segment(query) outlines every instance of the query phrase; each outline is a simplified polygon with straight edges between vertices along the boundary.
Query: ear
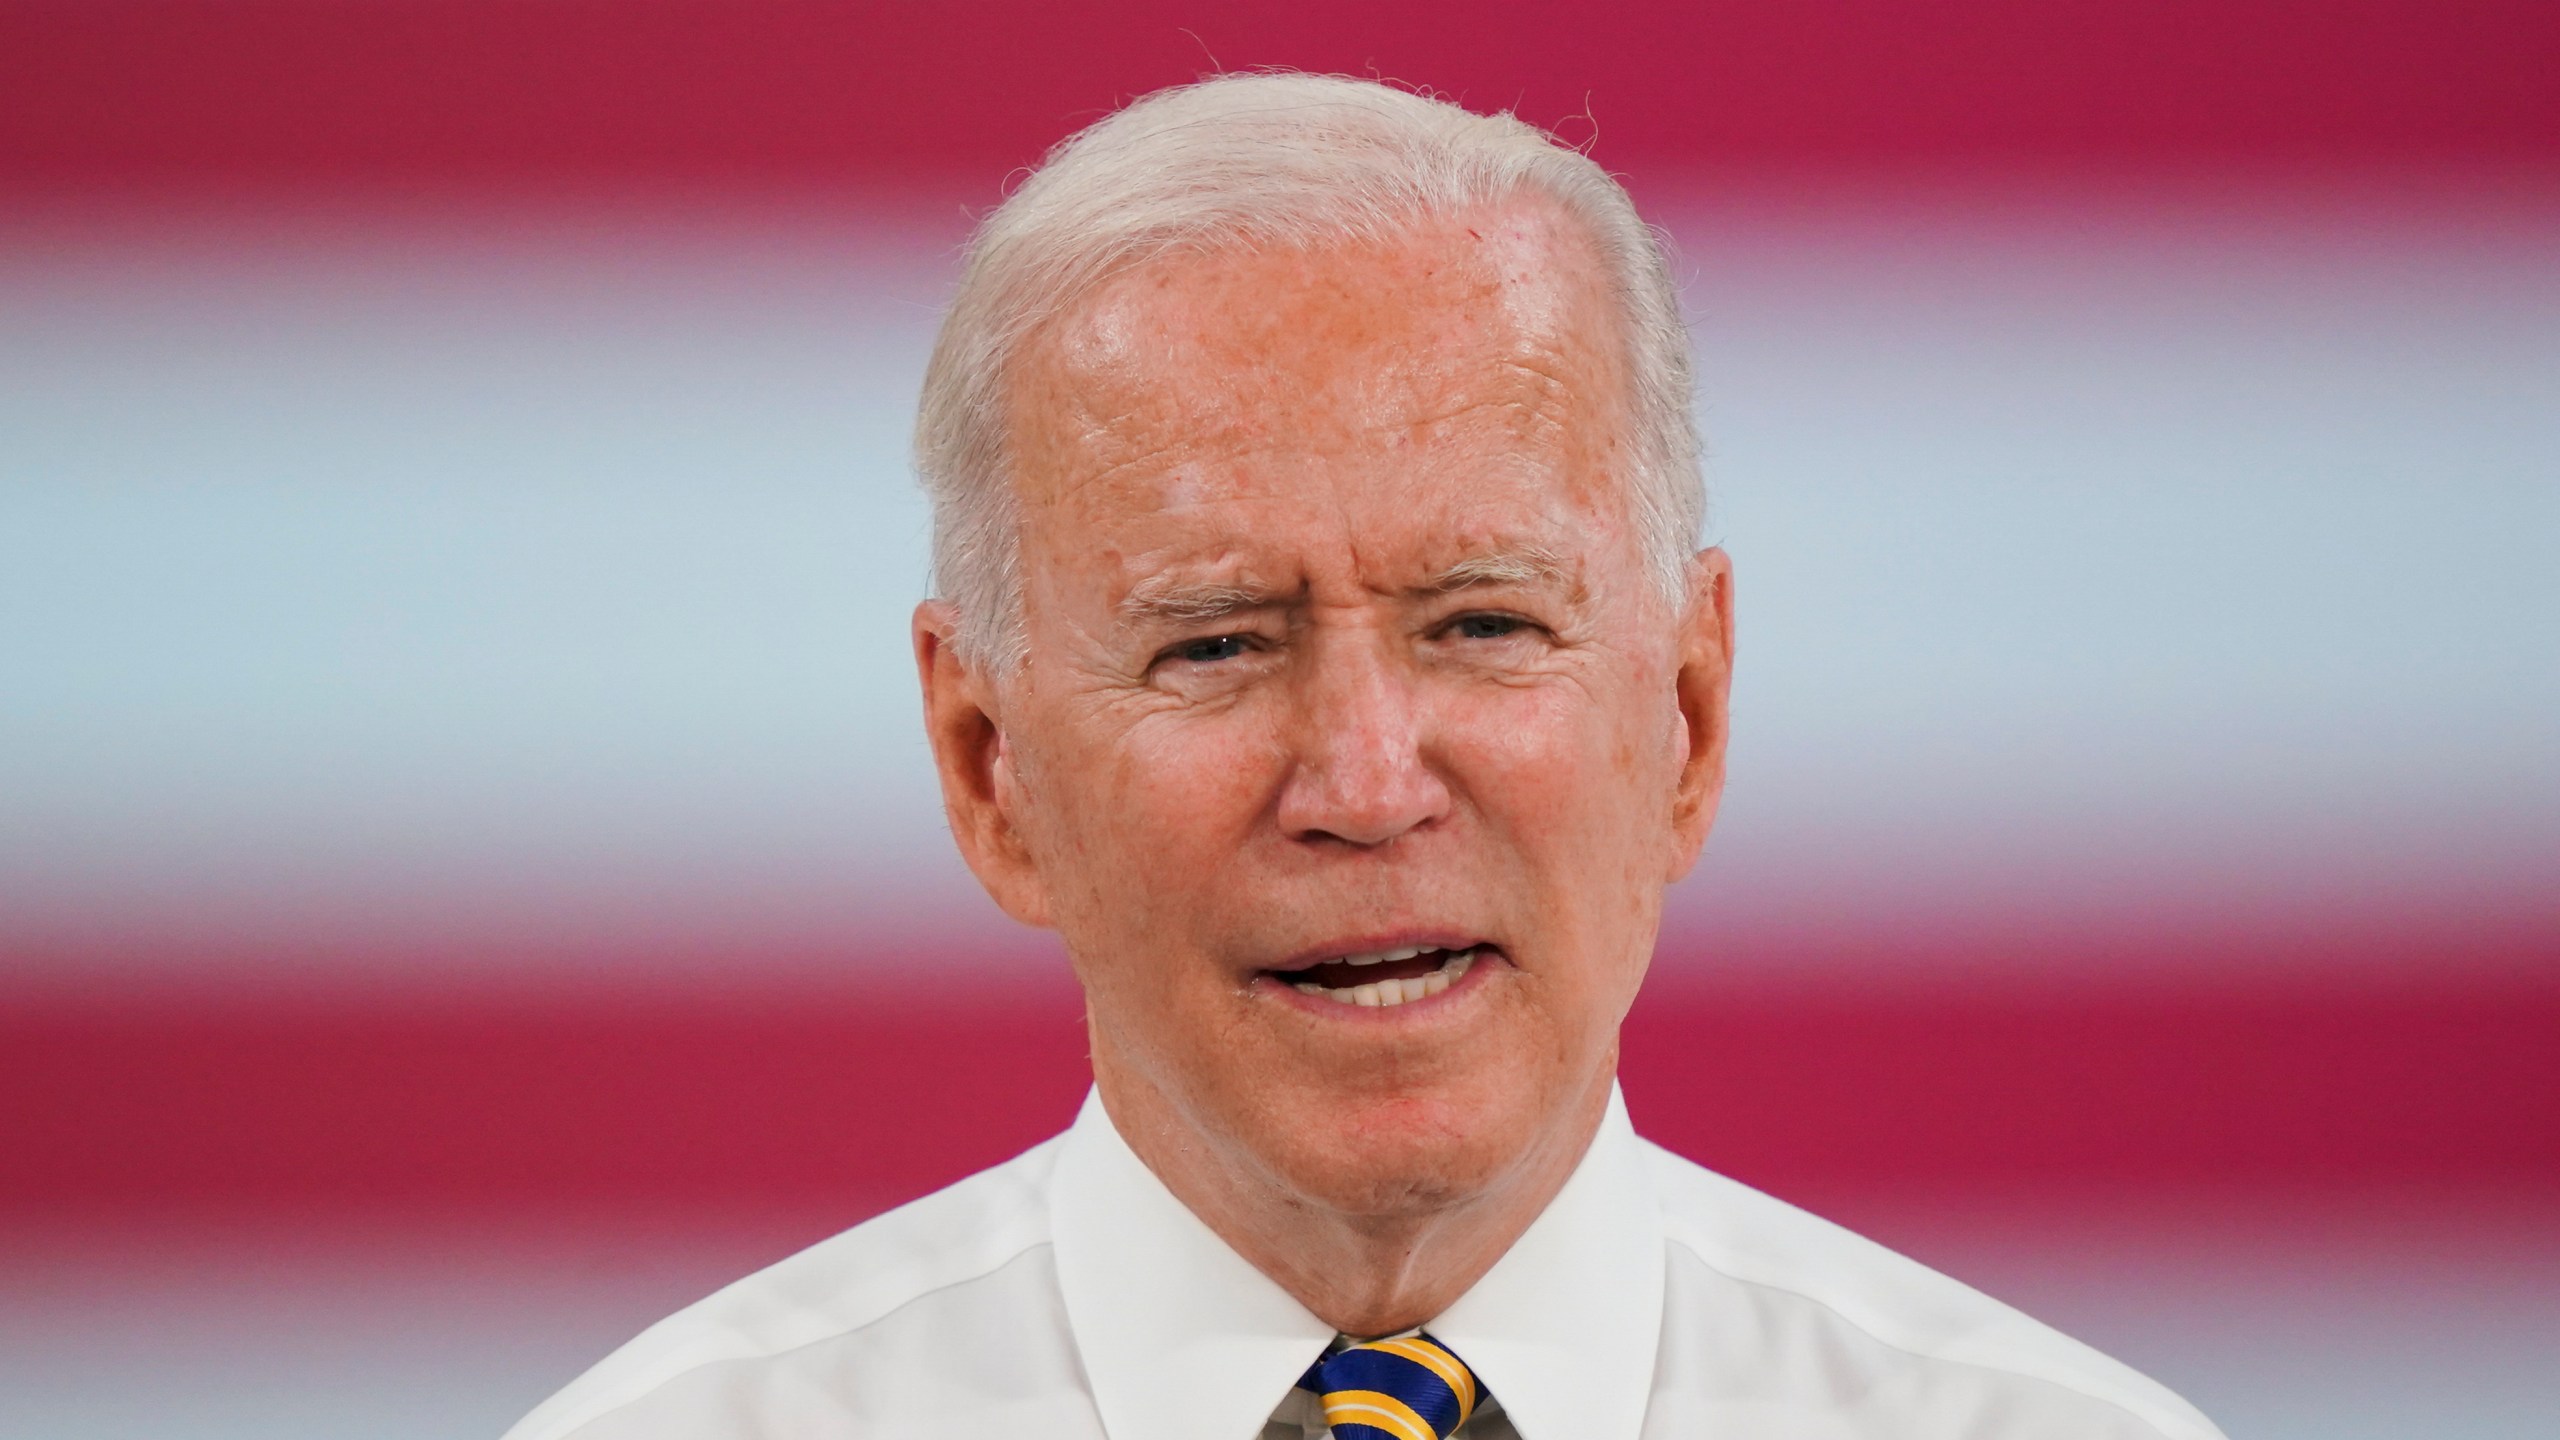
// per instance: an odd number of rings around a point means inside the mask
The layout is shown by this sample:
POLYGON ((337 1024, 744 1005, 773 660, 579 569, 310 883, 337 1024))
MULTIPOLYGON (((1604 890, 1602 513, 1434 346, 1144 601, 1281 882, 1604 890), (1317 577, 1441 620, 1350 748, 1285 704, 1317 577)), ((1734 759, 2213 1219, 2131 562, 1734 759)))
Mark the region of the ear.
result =
POLYGON ((996 903, 1018 922, 1045 927, 1051 923, 1048 896, 1020 824, 1026 798, 1001 722, 993 679, 956 647, 957 615, 947 603, 928 599, 914 611, 911 634, 923 702, 925 724, 940 780, 948 823, 966 863, 996 903))
POLYGON ((1672 863, 1666 880, 1677 880, 1694 866, 1714 821, 1724 784, 1731 670, 1734 642, 1732 573, 1729 559, 1721 549, 1710 547, 1693 556, 1688 567, 1687 603, 1679 625, 1680 662, 1675 684, 1685 744, 1672 811, 1674 838, 1672 863))

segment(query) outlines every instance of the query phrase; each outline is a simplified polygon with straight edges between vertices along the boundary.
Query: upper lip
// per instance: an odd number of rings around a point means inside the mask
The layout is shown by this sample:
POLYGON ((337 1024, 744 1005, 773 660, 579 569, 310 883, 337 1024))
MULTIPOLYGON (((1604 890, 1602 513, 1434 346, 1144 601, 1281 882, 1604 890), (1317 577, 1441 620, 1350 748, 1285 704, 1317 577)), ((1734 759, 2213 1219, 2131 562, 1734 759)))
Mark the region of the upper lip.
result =
POLYGON ((1482 936, 1453 930, 1391 932, 1329 941, 1262 968, 1273 973, 1293 973, 1348 956, 1403 949, 1465 950, 1494 944, 1482 936))

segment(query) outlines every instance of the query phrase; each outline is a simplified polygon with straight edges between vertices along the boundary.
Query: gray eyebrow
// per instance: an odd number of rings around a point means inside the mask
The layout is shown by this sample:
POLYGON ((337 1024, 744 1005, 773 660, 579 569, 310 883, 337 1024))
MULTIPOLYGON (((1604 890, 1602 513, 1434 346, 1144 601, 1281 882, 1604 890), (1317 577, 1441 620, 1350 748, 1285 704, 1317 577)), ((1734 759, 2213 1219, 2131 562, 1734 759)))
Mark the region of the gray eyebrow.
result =
POLYGON ((1136 584, 1117 607, 1125 622, 1195 623, 1219 618, 1272 603, 1273 595, 1253 587, 1215 583, 1185 583, 1156 578, 1136 584))
POLYGON ((1533 546, 1463 559, 1427 581, 1423 589, 1432 593, 1446 593, 1479 585, 1512 583, 1565 582, 1571 580, 1571 570, 1556 554, 1533 546))
MULTIPOLYGON (((1195 624, 1274 604, 1280 597, 1265 589, 1229 583, 1180 581, 1157 577, 1137 583, 1116 607, 1124 623, 1195 624)), ((1466 558, 1426 580, 1414 593, 1448 593, 1480 585, 1570 581, 1571 569, 1550 551, 1531 547, 1466 558)))

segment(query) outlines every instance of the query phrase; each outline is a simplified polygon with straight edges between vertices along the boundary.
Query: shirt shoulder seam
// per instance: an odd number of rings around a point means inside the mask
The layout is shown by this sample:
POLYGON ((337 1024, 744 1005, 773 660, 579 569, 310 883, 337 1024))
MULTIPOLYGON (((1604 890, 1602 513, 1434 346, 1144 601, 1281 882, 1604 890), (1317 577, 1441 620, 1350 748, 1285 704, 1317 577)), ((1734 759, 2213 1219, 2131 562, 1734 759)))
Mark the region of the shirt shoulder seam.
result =
POLYGON ((744 1360, 777 1359, 814 1346, 852 1336, 886 1322, 912 1306, 935 1295, 985 1278, 1054 1243, 1042 1225, 1025 1224, 1011 1243, 995 1246, 979 1265, 906 1294, 879 1312, 781 1345, 725 1345, 704 1353, 684 1354, 637 1385, 617 1391, 614 1398, 594 1402, 563 1423, 519 1434, 512 1432, 503 1440, 570 1440, 584 1430, 642 1402, 672 1384, 709 1367, 744 1360))
POLYGON ((1667 1242, 1678 1246, 1701 1264, 1736 1283, 1787 1294, 1814 1305, 1876 1343, 1914 1358, 2047 1383, 2116 1410, 2141 1423, 2164 1440, 2223 1440, 2212 1428, 2199 1430, 2174 1417, 2160 1415, 2123 1396, 2102 1392, 2076 1379, 2045 1368, 1948 1354, 1892 1338, 1809 1287, 1742 1274, 1713 1258, 1666 1215, 1664 1233, 1667 1242))

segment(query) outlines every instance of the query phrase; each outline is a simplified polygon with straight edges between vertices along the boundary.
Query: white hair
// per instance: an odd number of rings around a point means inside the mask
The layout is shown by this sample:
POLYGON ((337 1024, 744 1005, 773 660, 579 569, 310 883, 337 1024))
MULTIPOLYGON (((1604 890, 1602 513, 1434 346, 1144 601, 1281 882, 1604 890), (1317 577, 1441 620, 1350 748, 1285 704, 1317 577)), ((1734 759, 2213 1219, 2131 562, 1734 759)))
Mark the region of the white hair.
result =
POLYGON ((1022 657, 1019 505, 1009 469, 1005 386, 1014 357, 1034 332, 1109 278, 1167 253, 1248 244, 1303 246, 1388 241, 1421 219, 1536 194, 1554 203, 1590 232, 1622 311, 1631 394, 1631 503, 1641 542, 1662 590, 1677 605, 1705 512, 1686 328, 1660 238, 1638 216, 1624 189, 1587 156, 1507 113, 1487 115, 1373 81, 1283 72, 1223 75, 1144 97, 1064 141, 976 231, 926 372, 915 439, 916 466, 933 510, 933 586, 956 610, 960 653, 1003 669, 1022 657))

